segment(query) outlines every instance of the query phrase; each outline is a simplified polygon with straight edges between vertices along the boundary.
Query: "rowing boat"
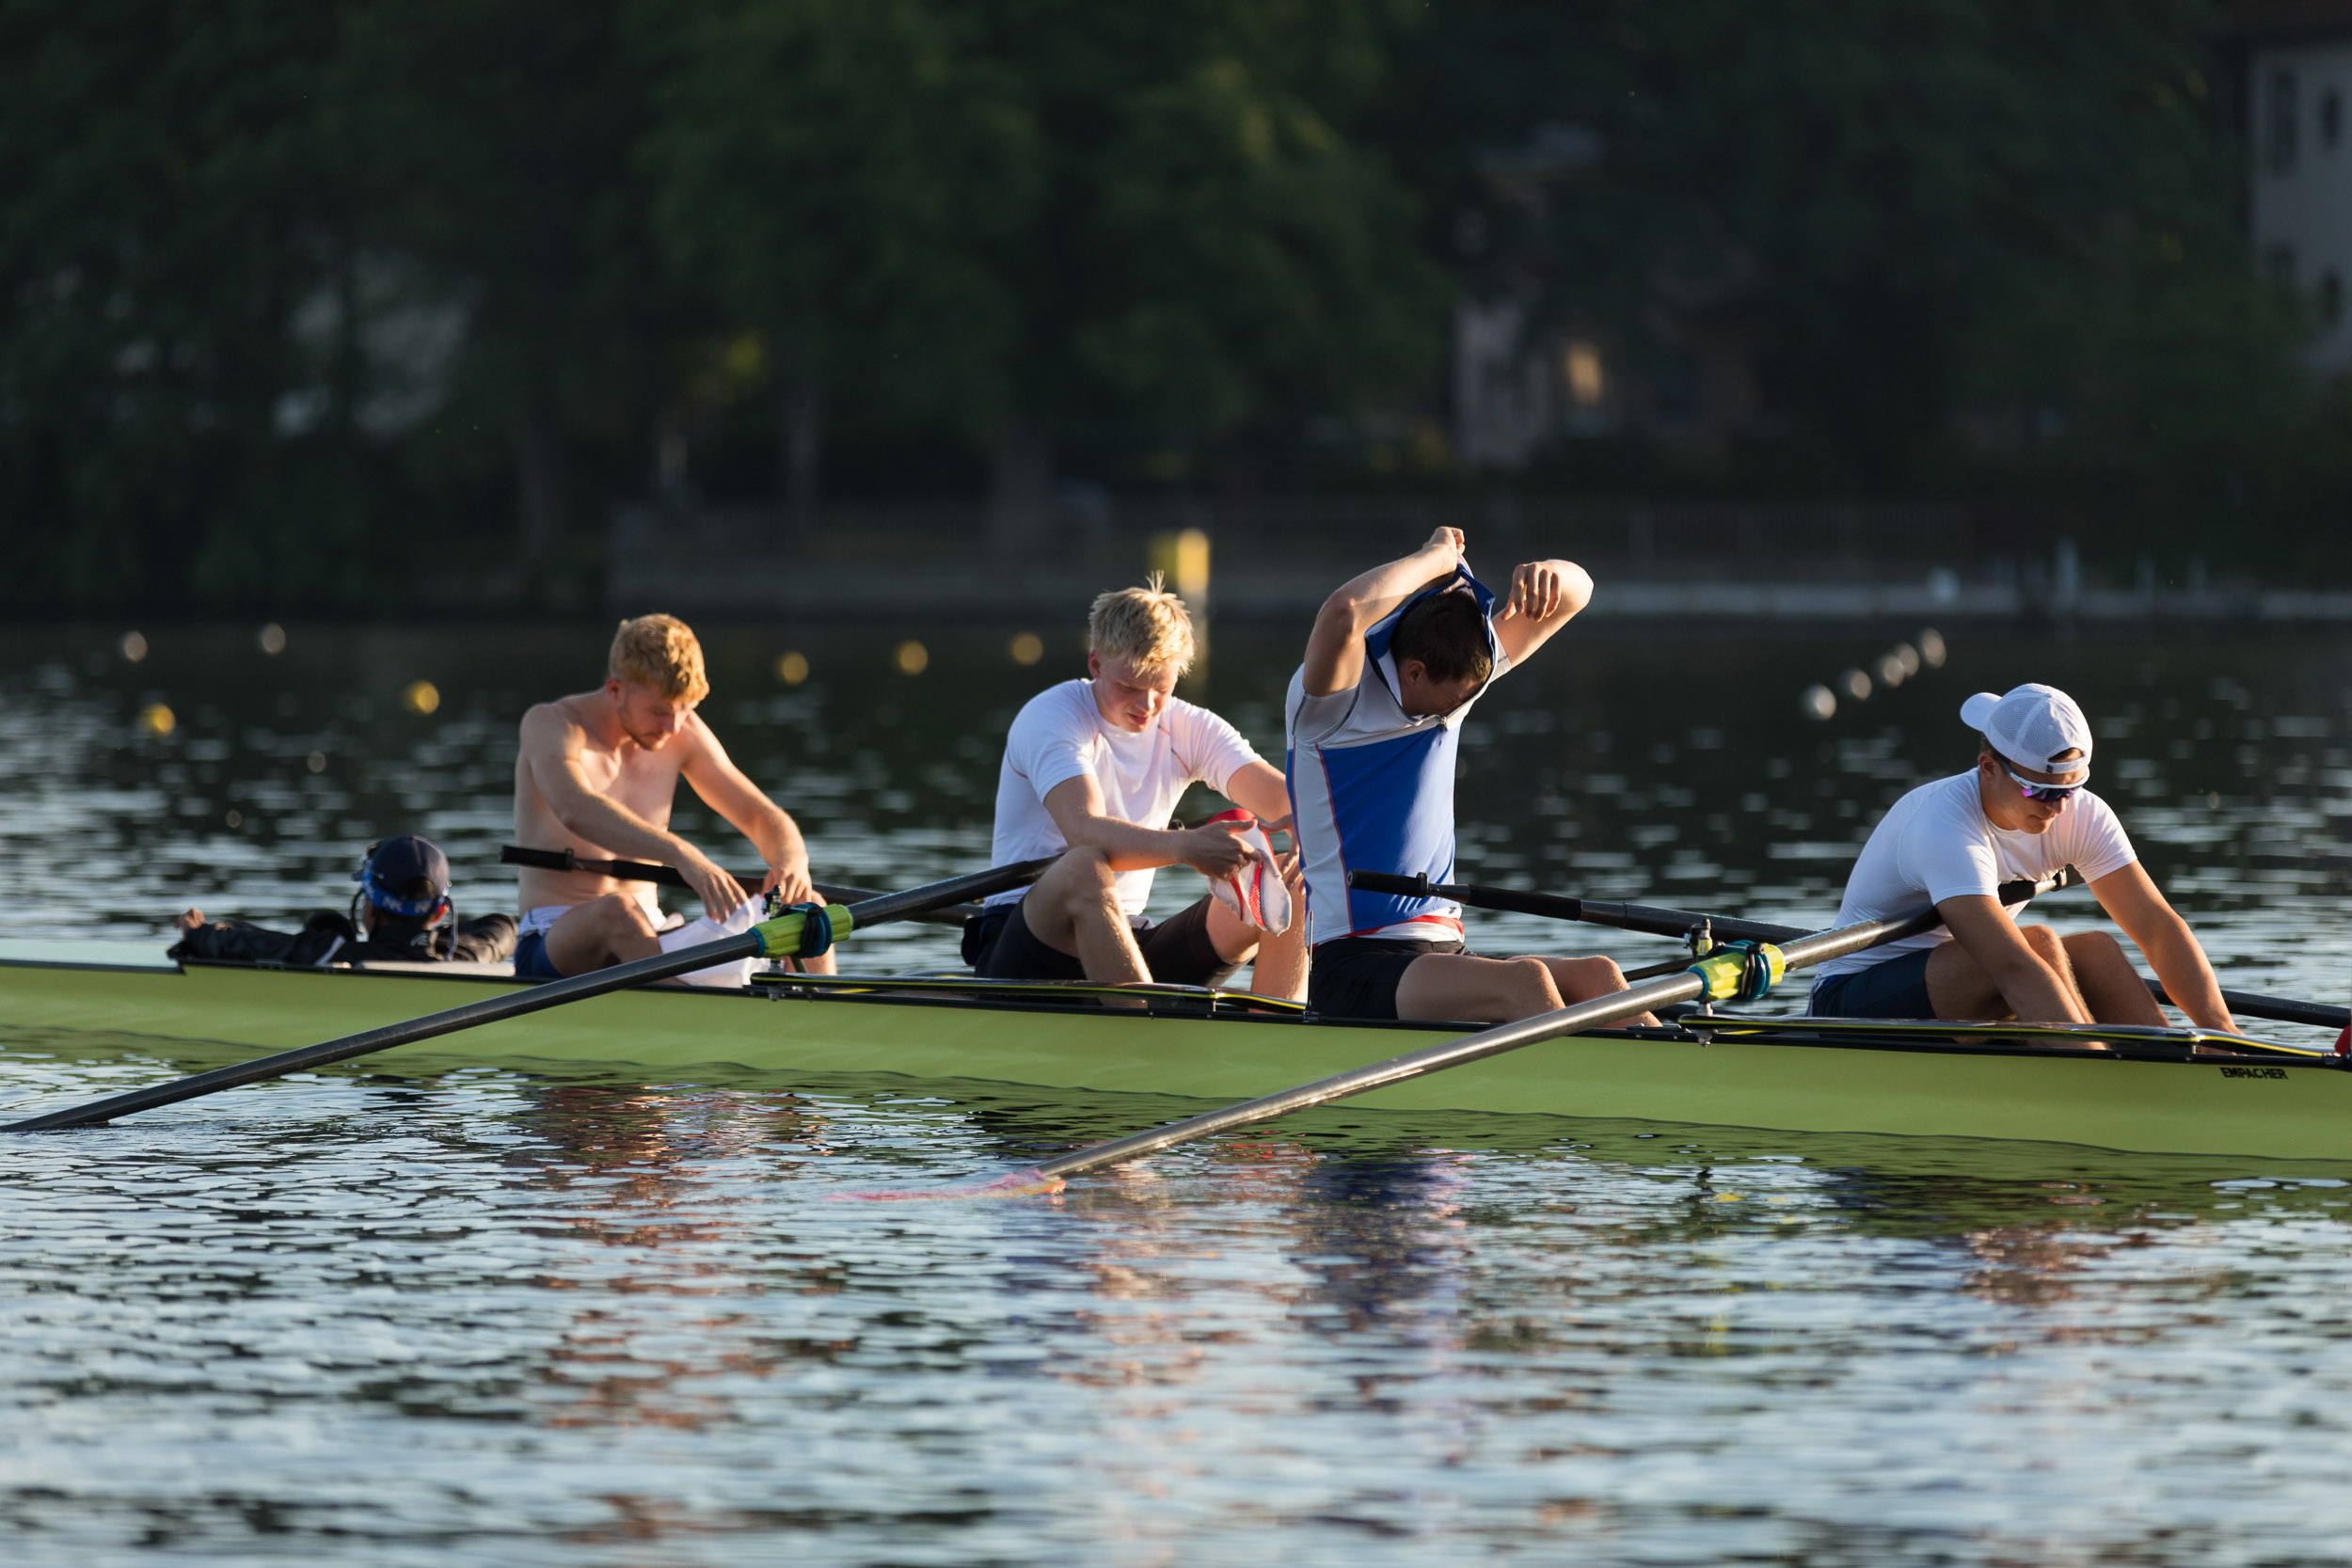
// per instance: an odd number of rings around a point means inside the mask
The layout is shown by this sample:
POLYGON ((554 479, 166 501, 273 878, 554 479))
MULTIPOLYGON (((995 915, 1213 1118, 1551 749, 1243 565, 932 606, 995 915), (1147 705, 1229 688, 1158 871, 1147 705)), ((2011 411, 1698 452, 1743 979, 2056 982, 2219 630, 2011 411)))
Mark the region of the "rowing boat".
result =
MULTIPOLYGON (((1365 1095, 1366 1109, 1543 1114, 1775 1130, 2038 1140, 2135 1151, 2352 1160, 2352 1066, 2321 1045, 2257 1047, 2195 1031, 1941 1025, 1717 1015, 1658 1029, 1582 1034, 1365 1095)), ((1248 993, 1168 986, 1114 992, 1080 984, 994 982, 954 976, 764 976, 745 990, 661 987, 625 991, 402 1049, 407 1061, 588 1062, 669 1069, 723 1064, 777 1074, 878 1074, 1231 1101, 1470 1031, 1467 1025, 1328 1020, 1248 993)), ((288 970, 168 960, 152 945, 0 942, 0 1017, 21 1039, 153 1040, 174 1058, 204 1054, 207 1041, 243 1049, 281 1050, 437 1011, 518 983, 487 966, 427 965, 288 970)))

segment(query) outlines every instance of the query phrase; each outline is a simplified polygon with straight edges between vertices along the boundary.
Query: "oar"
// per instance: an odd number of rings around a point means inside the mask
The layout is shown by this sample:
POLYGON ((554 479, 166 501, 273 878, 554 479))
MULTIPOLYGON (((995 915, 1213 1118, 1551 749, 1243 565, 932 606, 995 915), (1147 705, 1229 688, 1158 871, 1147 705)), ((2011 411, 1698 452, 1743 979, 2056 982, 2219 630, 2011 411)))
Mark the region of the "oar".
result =
MULTIPOLYGON (((2352 1023, 2352 1008, 2261 994, 2221 990, 2220 996, 2233 1014, 2341 1030, 2352 1023)), ((2159 980, 2143 977, 2153 997, 2159 1002, 2175 1006, 2159 980)))
POLYGON ((1895 919, 1866 922, 1800 937, 1782 947, 1763 943, 1752 952, 1728 948, 1694 960, 1679 975, 1651 980, 1608 995, 1493 1028, 1283 1091, 1057 1156, 1026 1170, 963 1187, 897 1193, 887 1191, 845 1195, 871 1198, 1004 1196, 1057 1189, 1067 1178, 1198 1139, 1485 1059, 1558 1037, 1613 1023, 1642 1013, 1697 999, 1729 1000, 1761 994, 1753 983, 1760 970, 1770 974, 1764 988, 1792 971, 1930 930, 1943 922, 1932 906, 1895 919))
POLYGON ((715 965, 749 958, 816 956, 853 930, 912 916, 953 902, 1027 885, 1053 863, 1051 857, 1004 866, 848 905, 801 906, 737 936, 539 985, 416 1019, 1 1125, 0 1132, 30 1132, 94 1125, 134 1113, 628 989, 715 965))
MULTIPOLYGON (((1347 879, 1349 887, 1412 897, 1441 897, 1471 907, 1596 924, 1679 938, 1706 921, 1718 940, 1789 941, 1804 934, 1803 928, 1660 907, 1599 901, 1471 884, 1430 883, 1425 878, 1352 870, 1347 879)), ((2352 1008, 2225 990, 2220 996, 2233 1014, 2338 1030, 2352 1024, 2352 1008)), ((2069 865, 2048 881, 2040 884, 2020 880, 2001 884, 1997 892, 2003 905, 2015 904, 2040 894, 2083 884, 2080 875, 2069 865)), ((1677 960, 1627 972, 1629 981, 1671 973, 1684 966, 1677 960)), ((2145 981, 2157 1001, 2175 1006, 2156 979, 2145 981)))
MULTIPOLYGON (((692 892, 692 885, 675 866, 619 860, 581 859, 573 850, 550 851, 508 845, 501 847, 501 863, 560 872, 580 872, 617 879, 644 881, 692 892)), ((911 920, 960 927, 980 911, 977 904, 961 904, 907 916, 911 920)), ((882 896, 879 891, 814 881, 812 888, 828 903, 853 904, 882 896)), ((733 874, 740 885, 755 889, 766 879, 763 872, 733 874)))
POLYGON ((1417 898, 1442 898, 1472 907, 1600 925, 1681 939, 1702 922, 1709 922, 1716 936, 1724 940, 1788 941, 1806 934, 1804 929, 1646 905, 1602 901, 1477 885, 1433 883, 1424 876, 1408 877, 1372 871, 1351 871, 1346 878, 1349 888, 1417 898))

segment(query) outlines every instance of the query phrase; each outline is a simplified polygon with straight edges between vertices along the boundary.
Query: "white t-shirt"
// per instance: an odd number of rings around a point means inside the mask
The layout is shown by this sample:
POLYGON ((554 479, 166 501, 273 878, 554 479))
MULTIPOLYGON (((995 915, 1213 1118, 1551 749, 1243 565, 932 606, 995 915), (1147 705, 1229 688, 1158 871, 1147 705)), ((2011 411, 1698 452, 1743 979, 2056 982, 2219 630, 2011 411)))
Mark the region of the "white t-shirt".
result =
MULTIPOLYGON (((1050 688, 1026 703, 1011 724, 1000 773, 993 842, 993 863, 1000 865, 1061 853, 1070 847, 1042 803, 1049 791, 1070 780, 1091 772, 1100 787, 1105 816, 1149 828, 1165 828, 1185 787, 1198 780, 1225 794, 1233 773, 1261 757, 1230 723, 1205 709, 1171 696, 1156 720, 1140 734, 1114 729, 1102 719, 1089 680, 1074 679, 1050 688)), ((1119 874, 1117 883, 1121 909, 1132 918, 1142 915, 1155 874, 1145 869, 1119 874)), ((991 896, 991 905, 1018 901, 1023 889, 991 896)))
MULTIPOLYGON (((2041 880, 2070 863, 2090 881, 2134 863, 2137 855, 2112 808, 2087 788, 2042 834, 1998 829, 1983 814, 1978 773, 1974 769, 1919 786, 1899 799, 1874 830, 1848 879, 1836 925, 1893 917, 1950 897, 1973 895, 1996 896, 1999 883, 2021 879, 2041 880)), ((1940 927, 1924 933, 1825 962, 1816 972, 1817 982, 1951 941, 1949 930, 1940 927)), ((2010 919, 2020 918, 2026 904, 2007 907, 2010 919)))

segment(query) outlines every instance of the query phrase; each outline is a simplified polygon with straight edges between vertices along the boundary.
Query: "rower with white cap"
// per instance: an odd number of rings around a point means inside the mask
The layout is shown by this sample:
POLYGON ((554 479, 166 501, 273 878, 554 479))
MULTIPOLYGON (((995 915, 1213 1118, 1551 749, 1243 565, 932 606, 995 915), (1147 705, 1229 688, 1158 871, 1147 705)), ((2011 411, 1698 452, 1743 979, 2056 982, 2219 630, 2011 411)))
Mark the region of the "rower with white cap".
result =
POLYGON ((2111 918, 2148 958, 2169 997, 2201 1027, 2235 1030, 2207 958, 2190 929, 2144 871, 2114 811, 2087 787, 2093 744, 2089 723, 2074 699, 2049 686, 2027 682, 1998 697, 1979 692, 1963 704, 1960 718, 1981 736, 1974 769, 1919 786, 1899 799, 1874 830, 1849 879, 1836 924, 1895 916, 1929 900, 1945 923, 1930 932, 1827 962, 1819 970, 1808 1010, 1818 1016, 1986 1020, 2161 1025, 2166 1018, 2116 938, 2103 930, 2060 937, 2048 927, 2017 924, 2025 905, 2002 906, 1996 890, 2003 881, 2042 879, 2072 863, 2111 918))

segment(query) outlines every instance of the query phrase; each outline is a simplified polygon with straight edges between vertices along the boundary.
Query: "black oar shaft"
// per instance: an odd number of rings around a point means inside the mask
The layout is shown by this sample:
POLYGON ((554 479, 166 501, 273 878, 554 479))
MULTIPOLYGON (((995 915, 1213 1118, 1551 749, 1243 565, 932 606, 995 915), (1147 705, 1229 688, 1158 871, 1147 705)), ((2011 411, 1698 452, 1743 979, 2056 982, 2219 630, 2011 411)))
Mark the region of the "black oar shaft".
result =
MULTIPOLYGON (((1372 871, 1350 871, 1346 882, 1352 888, 1409 897, 1443 898, 1470 907, 1573 921, 1680 938, 1706 922, 1718 941, 1754 940, 1780 943, 1807 935, 1805 928, 1661 907, 1589 899, 1471 884, 1433 883, 1424 876, 1408 877, 1372 871)), ((2075 884, 2080 879, 2070 865, 2044 881, 2019 880, 1999 884, 1998 897, 2005 906, 2075 884)))
MULTIPOLYGON (((1701 977, 1685 973, 1426 1048, 1363 1068, 1045 1161, 1036 1168, 1040 1177, 1054 1180, 1373 1090, 1696 998, 1704 993, 1701 977)), ((1932 907, 1898 920, 1870 922, 1801 937, 1782 948, 1786 967, 1792 970, 1914 935, 1941 923, 1932 907)))
MULTIPOLYGON (((2352 1008, 2249 992, 2222 990, 2219 994, 2224 1004, 2233 1014, 2326 1028, 2342 1029, 2352 1023, 2352 1008)), ((2148 978, 2145 982, 2157 1002, 2178 1006, 2158 979, 2148 978)))
MULTIPOLYGON (((761 956, 764 947, 756 930, 713 942, 523 989, 413 1020, 219 1069, 6 1124, 0 1132, 34 1132, 94 1125, 131 1114, 508 1019, 721 964, 761 956)), ((921 910, 1026 884, 1053 863, 1047 858, 997 868, 849 905, 853 930, 905 917, 921 910)))
MULTIPOLYGON (((677 868, 664 864, 619 860, 584 860, 569 849, 556 851, 504 845, 501 851, 501 863, 565 873, 583 873, 622 880, 642 881, 693 892, 692 885, 677 868)), ((959 927, 978 912, 977 905, 961 904, 946 908, 927 910, 905 918, 959 927)), ((884 895, 874 890, 812 881, 815 892, 828 902, 855 904, 884 895)), ((755 888, 765 880, 765 873, 731 873, 743 887, 755 888)))
POLYGON ((1679 938, 1702 922, 1711 922, 1714 934, 1724 940, 1787 941, 1808 934, 1804 928, 1708 915, 1693 911, 1619 902, 1593 900, 1518 890, 1463 884, 1432 883, 1425 876, 1408 877, 1372 871, 1351 871, 1347 879, 1350 888, 1406 896, 1442 898, 1478 908, 1601 925, 1679 938))

